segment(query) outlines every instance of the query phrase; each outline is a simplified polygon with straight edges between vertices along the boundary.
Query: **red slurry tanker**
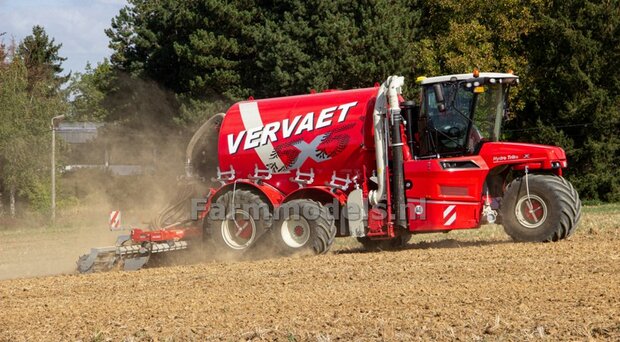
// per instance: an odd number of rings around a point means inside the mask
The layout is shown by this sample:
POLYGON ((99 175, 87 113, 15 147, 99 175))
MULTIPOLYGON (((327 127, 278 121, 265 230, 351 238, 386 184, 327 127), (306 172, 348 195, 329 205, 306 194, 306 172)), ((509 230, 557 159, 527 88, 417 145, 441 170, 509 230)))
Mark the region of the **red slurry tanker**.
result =
POLYGON ((327 252, 337 236, 354 236, 367 248, 399 247, 413 234, 476 228, 485 223, 500 223, 511 237, 518 241, 557 241, 573 235, 581 214, 581 202, 571 184, 561 176, 567 165, 565 151, 559 147, 500 141, 502 123, 507 114, 508 90, 518 83, 518 77, 510 73, 480 73, 418 78, 421 95, 412 102, 402 98, 403 77, 391 76, 380 86, 351 90, 333 90, 305 95, 256 100, 252 99, 234 104, 225 114, 217 114, 198 130, 187 148, 188 184, 185 191, 154 222, 150 230, 133 229, 130 235, 120 238, 116 246, 96 249, 79 259, 78 269, 83 272, 102 270, 121 264, 127 269, 137 269, 144 265, 152 254, 188 248, 204 248, 214 256, 240 256, 254 249, 267 248, 288 254, 300 251, 327 252), (178 213, 189 215, 188 203, 209 180, 211 188, 191 204, 201 211, 191 220, 178 213))

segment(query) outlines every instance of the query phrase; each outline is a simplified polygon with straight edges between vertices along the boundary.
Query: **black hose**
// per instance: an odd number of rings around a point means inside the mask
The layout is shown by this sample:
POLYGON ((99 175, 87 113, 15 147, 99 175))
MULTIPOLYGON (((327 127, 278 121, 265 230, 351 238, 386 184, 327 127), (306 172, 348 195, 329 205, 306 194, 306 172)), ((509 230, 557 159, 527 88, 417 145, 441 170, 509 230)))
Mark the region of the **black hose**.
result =
POLYGON ((192 183, 185 183, 175 197, 170 202, 158 215, 151 224, 151 229, 156 230, 170 228, 174 226, 188 221, 188 213, 187 203, 196 193, 196 186, 192 183))
POLYGON ((392 168, 391 172, 392 176, 392 203, 395 209, 396 218, 394 222, 395 226, 405 229, 407 228, 406 215, 406 205, 404 189, 403 149, 403 144, 401 136, 401 124, 403 120, 400 109, 401 108, 391 110, 392 152, 392 168))

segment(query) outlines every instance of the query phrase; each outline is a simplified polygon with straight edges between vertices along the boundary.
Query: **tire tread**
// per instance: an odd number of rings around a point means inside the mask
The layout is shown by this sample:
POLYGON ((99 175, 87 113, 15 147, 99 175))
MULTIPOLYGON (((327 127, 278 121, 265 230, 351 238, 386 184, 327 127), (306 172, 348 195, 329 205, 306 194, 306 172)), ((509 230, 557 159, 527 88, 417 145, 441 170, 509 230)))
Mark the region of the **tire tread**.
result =
MULTIPOLYGON (((296 199, 282 205, 285 206, 299 205, 300 208, 310 205, 315 206, 319 211, 317 219, 313 220, 306 219, 314 232, 314 239, 310 242, 312 250, 316 254, 323 254, 327 253, 333 244, 337 233, 337 229, 333 218, 326 207, 320 202, 308 199, 296 199)), ((279 233, 276 228, 273 232, 274 239, 279 242, 279 233)))
MULTIPOLYGON (((546 184, 547 190, 553 192, 558 199, 557 203, 560 209, 557 222, 553 224, 555 228, 540 240, 546 242, 563 240, 574 234, 580 220, 582 212, 582 204, 577 193, 572 184, 562 177, 558 176, 543 174, 529 174, 530 192, 533 183, 535 187, 541 184, 546 184)), ((511 203, 510 195, 515 197, 514 201, 521 196, 524 190, 524 176, 514 180, 507 186, 502 203, 511 203)), ((534 241, 531 237, 523 235, 518 228, 505 221, 503 221, 504 229, 515 241, 534 241)), ((502 215, 504 218, 514 216, 510 211, 514 211, 514 206, 511 205, 506 207, 502 207, 502 215)), ((518 225, 518 221, 513 224, 518 225)))

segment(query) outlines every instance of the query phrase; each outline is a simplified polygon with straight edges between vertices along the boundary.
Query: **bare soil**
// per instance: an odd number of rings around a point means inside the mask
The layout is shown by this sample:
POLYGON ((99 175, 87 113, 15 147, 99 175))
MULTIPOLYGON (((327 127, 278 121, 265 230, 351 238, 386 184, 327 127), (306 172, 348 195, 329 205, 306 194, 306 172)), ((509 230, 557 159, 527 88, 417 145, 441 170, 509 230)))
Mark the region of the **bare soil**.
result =
POLYGON ((603 213, 586 215, 579 231, 571 239, 557 243, 514 243, 508 240, 498 226, 491 226, 475 233, 452 233, 425 240, 418 239, 401 251, 364 253, 350 240, 341 240, 336 252, 322 256, 282 258, 231 263, 200 263, 192 265, 153 268, 132 272, 115 272, 86 275, 68 274, 36 278, 0 280, 0 341, 121 340, 297 340, 528 340, 539 339, 562 340, 620 340, 620 232, 617 217, 603 213))

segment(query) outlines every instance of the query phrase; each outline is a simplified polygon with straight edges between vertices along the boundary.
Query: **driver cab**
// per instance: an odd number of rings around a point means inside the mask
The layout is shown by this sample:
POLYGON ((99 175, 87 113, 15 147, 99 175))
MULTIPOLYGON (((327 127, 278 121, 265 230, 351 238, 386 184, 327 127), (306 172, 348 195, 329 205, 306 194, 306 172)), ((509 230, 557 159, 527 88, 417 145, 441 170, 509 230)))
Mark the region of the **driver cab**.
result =
POLYGON ((506 114, 508 90, 512 84, 518 82, 518 77, 512 74, 492 73, 477 73, 471 74, 462 74, 419 79, 421 86, 421 99, 418 122, 418 134, 419 138, 418 157, 432 157, 436 156, 445 157, 469 155, 476 154, 484 141, 499 141, 501 124, 506 114))
POLYGON ((484 142, 497 141, 501 138, 501 124, 507 113, 507 96, 511 85, 518 83, 518 77, 509 73, 480 73, 476 71, 469 74, 461 74, 418 79, 421 88, 419 107, 412 102, 406 102, 401 105, 405 117, 409 148, 414 157, 404 161, 403 165, 406 188, 405 193, 408 203, 414 205, 415 213, 410 215, 409 225, 412 230, 420 232, 428 231, 449 230, 457 228, 473 228, 480 224, 479 216, 482 211, 481 202, 489 169, 482 157, 478 154, 484 142))

